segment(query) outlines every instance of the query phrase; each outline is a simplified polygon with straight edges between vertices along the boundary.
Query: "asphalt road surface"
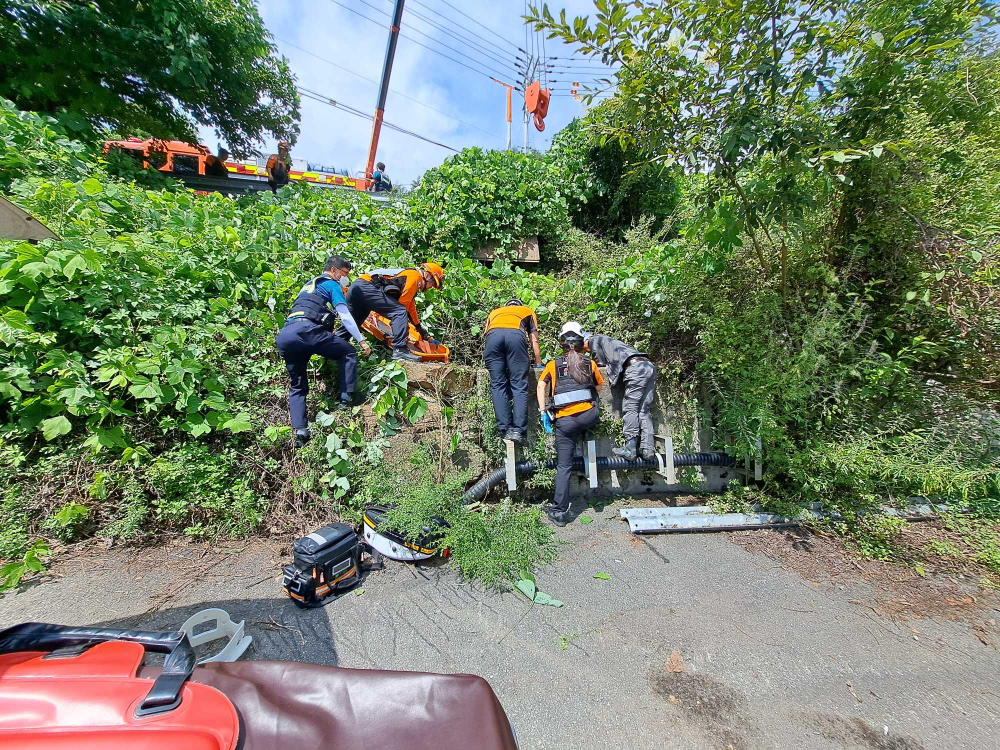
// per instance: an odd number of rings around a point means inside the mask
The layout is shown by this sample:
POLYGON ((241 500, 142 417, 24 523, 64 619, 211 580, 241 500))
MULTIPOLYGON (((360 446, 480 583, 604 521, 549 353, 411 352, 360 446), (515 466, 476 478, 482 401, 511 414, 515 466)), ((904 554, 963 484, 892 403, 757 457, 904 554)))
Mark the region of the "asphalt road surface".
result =
POLYGON ((185 545, 142 550, 93 552, 56 562, 52 578, 0 599, 0 626, 32 621, 168 629, 178 627, 192 612, 215 605, 246 621, 255 642, 244 658, 301 660, 336 666, 479 674, 492 683, 526 750, 545 748, 851 748, 891 750, 1000 748, 1000 654, 962 622, 930 618, 901 622, 881 617, 863 604, 874 594, 866 584, 815 584, 766 557, 746 552, 720 534, 632 537, 611 505, 586 526, 576 523, 558 531, 563 544, 557 564, 538 572, 539 588, 566 603, 562 609, 530 605, 521 595, 484 592, 458 580, 444 563, 412 567, 397 562, 367 576, 361 589, 320 610, 300 611, 281 595, 276 577, 285 561, 281 544, 262 541, 235 543, 224 551, 185 545))

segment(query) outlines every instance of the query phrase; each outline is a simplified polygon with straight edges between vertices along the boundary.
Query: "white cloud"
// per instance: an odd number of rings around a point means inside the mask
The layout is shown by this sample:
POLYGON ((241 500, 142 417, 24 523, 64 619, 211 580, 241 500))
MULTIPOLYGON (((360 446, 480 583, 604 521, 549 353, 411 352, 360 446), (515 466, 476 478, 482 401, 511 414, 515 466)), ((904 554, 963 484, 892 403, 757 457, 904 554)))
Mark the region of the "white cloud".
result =
MULTIPOLYGON (((504 148, 506 103, 504 88, 466 66, 507 73, 513 81, 513 61, 504 51, 517 55, 515 48, 438 0, 410 0, 405 9, 401 31, 412 39, 399 39, 389 87, 425 104, 439 113, 390 91, 384 112, 386 121, 458 149, 470 146, 504 148), (416 17, 421 15, 460 37, 472 38, 479 47, 474 50, 416 17), (457 64, 413 42, 423 43, 462 63, 457 64), (481 61, 477 66, 442 44, 481 61), (512 62, 509 67, 486 56, 512 62), (470 128, 453 117, 476 126, 470 128)), ((389 18, 357 0, 338 0, 380 23, 374 24, 328 0, 259 0, 261 15, 302 86, 368 113, 374 113, 378 86, 280 41, 284 40, 376 81, 380 78, 388 33, 389 18)), ((302 99, 301 133, 292 155, 357 173, 365 168, 372 123, 319 102, 302 99)), ((445 149, 383 127, 377 154, 397 184, 409 183, 452 153, 445 149)), ((525 49, 524 5, 515 1, 489 3, 449 0, 450 3, 515 45, 525 49)), ((547 148, 553 134, 585 110, 570 97, 553 98, 543 134, 529 126, 529 142, 533 148, 547 148)), ((520 95, 514 91, 513 148, 522 147, 524 135, 520 95)), ((567 16, 593 13, 591 0, 567 1, 567 16)), ((544 43, 547 55, 569 56, 572 49, 549 39, 544 43)), ((389 0, 367 0, 390 14, 394 3, 389 0)), ((537 35, 536 50, 541 55, 541 35, 537 35)), ((272 141, 262 149, 266 153, 275 149, 272 141)), ((566 73, 550 76, 563 80, 566 73)))

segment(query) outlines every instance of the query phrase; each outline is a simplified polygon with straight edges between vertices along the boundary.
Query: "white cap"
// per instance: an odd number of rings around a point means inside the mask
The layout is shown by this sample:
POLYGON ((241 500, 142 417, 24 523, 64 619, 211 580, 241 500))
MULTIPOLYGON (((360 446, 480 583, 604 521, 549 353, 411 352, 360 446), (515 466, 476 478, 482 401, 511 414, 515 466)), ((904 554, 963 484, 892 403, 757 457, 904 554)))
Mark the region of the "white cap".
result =
POLYGON ((583 334, 581 325, 578 322, 570 321, 564 324, 560 332, 559 337, 561 339, 566 335, 571 333, 582 338, 583 334))

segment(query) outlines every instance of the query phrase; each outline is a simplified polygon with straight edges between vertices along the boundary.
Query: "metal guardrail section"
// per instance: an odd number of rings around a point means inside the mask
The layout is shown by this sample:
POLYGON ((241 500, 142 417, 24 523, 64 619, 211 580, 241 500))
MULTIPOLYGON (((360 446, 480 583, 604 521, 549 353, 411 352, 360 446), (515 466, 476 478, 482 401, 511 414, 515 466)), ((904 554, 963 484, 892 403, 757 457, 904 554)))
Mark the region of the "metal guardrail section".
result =
MULTIPOLYGON (((650 508, 629 508, 620 510, 620 517, 628 522, 632 533, 663 533, 675 531, 715 531, 789 527, 797 525, 803 521, 836 518, 838 514, 824 512, 820 503, 811 503, 796 519, 775 514, 758 512, 757 506, 749 513, 715 513, 709 505, 650 508)), ((928 503, 913 503, 900 510, 889 506, 882 506, 881 510, 887 514, 912 521, 936 518, 947 506, 928 503)))
POLYGON ((708 512, 678 513, 662 512, 669 509, 639 509, 646 511, 655 511, 644 515, 627 515, 624 508, 621 512, 622 518, 628 521, 631 533, 661 533, 673 531, 685 531, 710 530, 714 531, 792 526, 798 524, 796 520, 778 515, 765 513, 733 513, 719 514, 708 512))

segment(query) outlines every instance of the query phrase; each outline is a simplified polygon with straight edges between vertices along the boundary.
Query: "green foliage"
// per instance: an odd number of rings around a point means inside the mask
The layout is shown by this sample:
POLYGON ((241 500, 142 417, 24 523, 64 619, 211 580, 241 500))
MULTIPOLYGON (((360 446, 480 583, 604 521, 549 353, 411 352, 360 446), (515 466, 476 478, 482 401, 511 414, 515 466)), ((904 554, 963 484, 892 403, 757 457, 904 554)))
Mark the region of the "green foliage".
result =
POLYGON ((55 513, 47 518, 44 524, 45 528, 55 533, 61 541, 69 542, 80 536, 85 528, 87 519, 90 514, 90 510, 85 504, 71 501, 60 506, 55 513))
POLYGON ((525 596, 534 604, 557 607, 558 608, 563 606, 563 602, 553 598, 547 593, 538 590, 535 578, 533 574, 529 572, 522 572, 522 577, 514 583, 514 588, 525 596))
POLYGON ((869 559, 885 561, 894 559, 897 554, 897 540, 901 531, 906 526, 906 521, 900 518, 878 514, 868 514, 858 517, 848 524, 839 525, 842 530, 849 530, 851 534, 851 543, 860 554, 869 559))
POLYGON ((465 579, 476 581, 489 588, 508 588, 538 565, 551 562, 555 556, 555 544, 552 529, 543 523, 538 508, 525 508, 505 500, 495 507, 480 506, 473 511, 460 503, 465 483, 461 476, 447 476, 440 482, 435 482, 427 454, 417 450, 410 459, 410 465, 382 480, 378 499, 395 507, 387 516, 387 525, 407 538, 416 539, 430 534, 439 548, 450 550, 451 563, 465 579))
POLYGON ((447 159, 442 166, 427 171, 416 190, 408 195, 409 211, 407 233, 410 246, 438 255, 445 254, 470 258, 478 248, 493 247, 501 254, 508 253, 522 240, 535 234, 547 239, 558 237, 569 228, 568 209, 571 202, 579 200, 580 193, 569 172, 553 159, 544 156, 507 151, 484 151, 478 148, 471 148, 447 159))
MULTIPOLYGON (((971 44, 990 18, 988 3, 963 1, 936 3, 913 0, 885 4, 834 0, 805 4, 788 0, 631 2, 598 0, 596 19, 553 17, 546 4, 526 16, 535 27, 619 68, 616 96, 601 106, 601 115, 591 123, 604 138, 641 154, 641 162, 707 172, 713 196, 700 207, 701 224, 714 225, 704 238, 725 252, 749 239, 760 274, 766 279, 778 276, 786 293, 791 243, 801 233, 809 202, 803 183, 818 179, 828 192, 850 184, 855 165, 901 152, 887 128, 914 98, 927 105, 942 100, 933 72, 962 44, 971 44)), ((854 207, 845 195, 844 207, 854 207)))
POLYGON ((963 543, 973 550, 973 554, 978 562, 989 568, 996 574, 1000 574, 1000 533, 995 521, 985 521, 966 514, 950 514, 945 517, 946 528, 951 531, 957 532, 961 535, 963 543))
POLYGON ((150 513, 159 528, 174 529, 191 536, 222 536, 235 537, 247 535, 262 521, 267 509, 267 501, 255 495, 236 452, 213 453, 205 446, 195 443, 185 443, 158 456, 151 464, 145 475, 151 494, 150 513))
MULTIPOLYGON (((712 428, 719 446, 743 458, 765 446, 763 487, 732 487, 719 506, 761 506, 786 515, 813 499, 840 513, 840 527, 865 555, 893 557, 899 524, 874 512, 885 501, 930 495, 969 509, 966 547, 993 565, 998 499, 997 397, 1000 302, 997 280, 1000 65, 977 3, 761 3, 600 3, 597 25, 543 20, 545 26, 622 68, 618 94, 559 137, 550 155, 465 151, 431 172, 405 198, 377 208, 366 196, 301 187, 235 200, 159 186, 113 167, 68 138, 73 123, 0 109, 0 188, 64 238, 35 245, 0 241, 0 460, 13 469, 0 506, 0 557, 17 562, 43 533, 69 540, 96 533, 129 540, 166 530, 200 535, 245 534, 264 520, 279 528, 288 512, 355 519, 366 503, 390 501, 400 508, 391 521, 410 535, 435 527, 464 577, 507 587, 553 554, 553 536, 536 511, 509 503, 465 509, 458 502, 466 482, 445 465, 447 454, 467 448, 497 467, 503 454, 488 396, 482 388, 452 404, 418 395, 401 367, 372 356, 359 368, 366 405, 337 412, 333 365, 309 370, 313 441, 291 455, 284 400, 285 374, 272 342, 296 291, 331 251, 346 255, 358 269, 447 260, 446 286, 421 295, 421 318, 462 364, 482 365, 482 327, 489 311, 517 295, 538 311, 544 357, 555 354, 558 327, 570 318, 648 351, 681 394, 671 408, 690 417, 674 436, 676 446, 691 444, 696 424, 712 428), (512 243, 540 233, 543 265, 530 271, 508 261, 512 243), (426 456, 411 464, 404 449, 433 427, 426 456), (473 250, 494 243, 502 252, 490 267, 472 259, 473 250)), ((552 447, 543 438, 525 449, 526 460, 547 459, 552 447)), ((530 481, 541 488, 552 478, 542 471, 530 481)))
POLYGON ((599 106, 593 109, 584 120, 576 119, 554 136, 550 152, 555 160, 562 165, 581 191, 582 197, 570 206, 575 227, 620 241, 625 230, 644 218, 652 222, 654 229, 664 228, 680 199, 679 181, 674 171, 657 164, 645 163, 636 149, 625 150, 618 140, 602 139, 598 125, 605 113, 605 107, 599 106))
POLYGON ((196 141, 195 125, 211 126, 234 154, 252 153, 255 143, 268 135, 284 139, 298 133, 298 98, 290 68, 270 40, 253 0, 155 0, 139 4, 100 0, 89 2, 27 2, 16 0, 0 10, 0 39, 5 53, 0 59, 0 97, 13 100, 20 109, 60 115, 73 128, 113 126, 129 136, 140 132, 159 137, 196 141))
POLYGON ((12 102, 0 98, 0 189, 7 190, 13 179, 30 175, 72 178, 83 175, 91 165, 88 150, 85 145, 68 137, 64 129, 55 119, 30 112, 20 112, 12 102))
POLYGON ((42 558, 48 557, 50 553, 49 545, 42 539, 38 539, 25 551, 21 559, 9 562, 0 568, 0 593, 18 587, 25 577, 45 570, 46 565, 42 558))

